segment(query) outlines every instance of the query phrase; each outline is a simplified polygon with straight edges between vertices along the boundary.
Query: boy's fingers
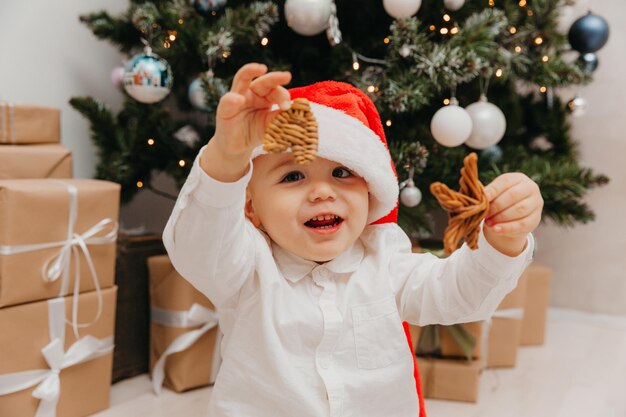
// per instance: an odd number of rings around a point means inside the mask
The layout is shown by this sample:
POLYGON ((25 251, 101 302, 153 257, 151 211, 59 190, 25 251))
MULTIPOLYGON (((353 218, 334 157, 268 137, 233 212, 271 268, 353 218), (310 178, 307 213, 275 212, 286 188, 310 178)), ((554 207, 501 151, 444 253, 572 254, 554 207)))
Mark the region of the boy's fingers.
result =
POLYGON ((238 114, 244 105, 246 101, 245 97, 239 94, 232 92, 227 92, 220 100, 217 109, 216 113, 216 117, 223 119, 228 119, 238 114))
POLYGON ((517 203, 527 198, 532 194, 532 190, 526 187, 524 187, 522 183, 515 183, 496 196, 490 203, 489 210, 486 215, 487 219, 498 214, 511 207, 517 203))
POLYGON ((265 96, 266 100, 273 104, 278 104, 281 110, 288 110, 291 105, 290 95, 287 89, 281 86, 275 88, 265 96))
POLYGON ((541 209, 537 208, 527 216, 521 219, 517 219, 509 222, 498 223, 492 226, 494 231, 499 234, 508 235, 519 235, 529 233, 535 229, 539 223, 541 218, 541 209))
POLYGON ((242 95, 249 89, 250 85, 254 78, 261 76, 267 72, 268 68, 263 64, 254 63, 250 63, 243 66, 238 70, 233 79, 233 82, 231 87, 231 91, 242 95))
POLYGON ((496 178, 484 188, 487 197, 490 202, 500 195, 506 190, 516 184, 518 180, 515 175, 509 174, 502 174, 496 178))
POLYGON ((486 221, 487 225, 490 226, 501 223, 509 222, 521 219, 528 216, 537 208, 536 199, 532 195, 522 200, 516 202, 510 206, 496 214, 487 218, 486 221))
POLYGON ((259 77, 253 80, 250 84, 250 89, 257 95, 261 97, 265 97, 269 94, 278 86, 288 84, 291 80, 291 72, 270 72, 259 77))

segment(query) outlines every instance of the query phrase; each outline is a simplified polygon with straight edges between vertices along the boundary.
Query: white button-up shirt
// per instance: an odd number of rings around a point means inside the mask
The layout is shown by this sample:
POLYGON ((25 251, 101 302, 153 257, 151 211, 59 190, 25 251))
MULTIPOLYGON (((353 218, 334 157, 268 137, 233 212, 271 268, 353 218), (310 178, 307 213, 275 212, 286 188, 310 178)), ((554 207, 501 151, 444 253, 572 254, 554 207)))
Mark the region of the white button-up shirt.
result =
POLYGON ((430 254, 412 254, 410 240, 396 224, 368 226, 350 249, 331 261, 321 264, 303 259, 278 246, 244 218, 245 189, 252 174, 252 165, 244 177, 234 183, 221 183, 210 178, 199 166, 197 158, 164 231, 164 242, 175 268, 217 307, 224 336, 221 349, 223 360, 210 400, 209 417, 418 417, 419 409, 413 374, 413 360, 401 323, 403 319, 416 325, 447 324, 488 319, 503 297, 515 287, 518 277, 531 260, 534 243, 531 236, 524 252, 515 258, 506 256, 492 248, 481 233, 478 250, 473 251, 464 246, 447 259, 440 259, 430 254))

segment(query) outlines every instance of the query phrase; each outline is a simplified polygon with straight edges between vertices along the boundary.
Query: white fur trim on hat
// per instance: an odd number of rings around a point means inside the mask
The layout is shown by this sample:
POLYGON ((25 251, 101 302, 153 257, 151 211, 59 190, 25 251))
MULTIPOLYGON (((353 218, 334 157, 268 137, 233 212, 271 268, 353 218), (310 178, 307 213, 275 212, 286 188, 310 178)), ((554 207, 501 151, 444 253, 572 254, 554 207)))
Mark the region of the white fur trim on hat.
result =
MULTIPOLYGON (((368 224, 373 222, 385 216, 396 206, 399 190, 397 178, 392 169, 392 162, 389 152, 379 137, 359 120, 335 109, 315 103, 310 103, 311 109, 317 120, 319 139, 317 156, 337 162, 352 170, 367 182, 370 194, 370 203, 368 219, 368 224)), ((260 145, 252 153, 252 159, 267 153, 260 145)))

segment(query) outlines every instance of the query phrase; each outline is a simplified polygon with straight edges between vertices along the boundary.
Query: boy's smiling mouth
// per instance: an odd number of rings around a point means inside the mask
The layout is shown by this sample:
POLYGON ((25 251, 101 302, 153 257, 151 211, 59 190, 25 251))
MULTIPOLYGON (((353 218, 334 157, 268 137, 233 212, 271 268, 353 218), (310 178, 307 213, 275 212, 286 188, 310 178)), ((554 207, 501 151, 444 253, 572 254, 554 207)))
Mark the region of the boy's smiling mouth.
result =
POLYGON ((337 215, 329 213, 330 214, 323 214, 315 216, 303 224, 309 228, 310 228, 320 232, 325 231, 329 232, 337 230, 339 226, 344 220, 343 218, 337 215))

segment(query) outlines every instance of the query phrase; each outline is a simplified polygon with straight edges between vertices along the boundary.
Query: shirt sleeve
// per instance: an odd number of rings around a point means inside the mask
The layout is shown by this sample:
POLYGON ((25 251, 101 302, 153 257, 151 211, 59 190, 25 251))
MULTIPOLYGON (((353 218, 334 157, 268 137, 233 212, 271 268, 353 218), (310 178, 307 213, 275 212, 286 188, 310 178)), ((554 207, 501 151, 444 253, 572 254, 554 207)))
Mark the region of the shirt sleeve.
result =
POLYGON ((174 268, 196 288, 208 297, 214 305, 218 308, 238 294, 247 279, 250 279, 253 273, 255 260, 254 226, 244 216, 245 190, 252 173, 252 162, 248 171, 241 179, 231 183, 219 182, 206 174, 199 164, 200 156, 205 149, 203 146, 180 193, 163 233, 163 241, 174 268))
POLYGON ((447 258, 438 258, 431 254, 419 254, 411 253, 411 244, 405 233, 399 230, 395 237, 395 249, 391 256, 390 270, 397 303, 403 320, 418 325, 459 323, 484 320, 490 318, 504 297, 515 288, 519 277, 527 266, 531 263, 534 249, 534 237, 529 234, 526 246, 520 255, 512 257, 503 254, 489 244, 483 233, 481 224, 477 250, 472 250, 465 244, 447 258))

